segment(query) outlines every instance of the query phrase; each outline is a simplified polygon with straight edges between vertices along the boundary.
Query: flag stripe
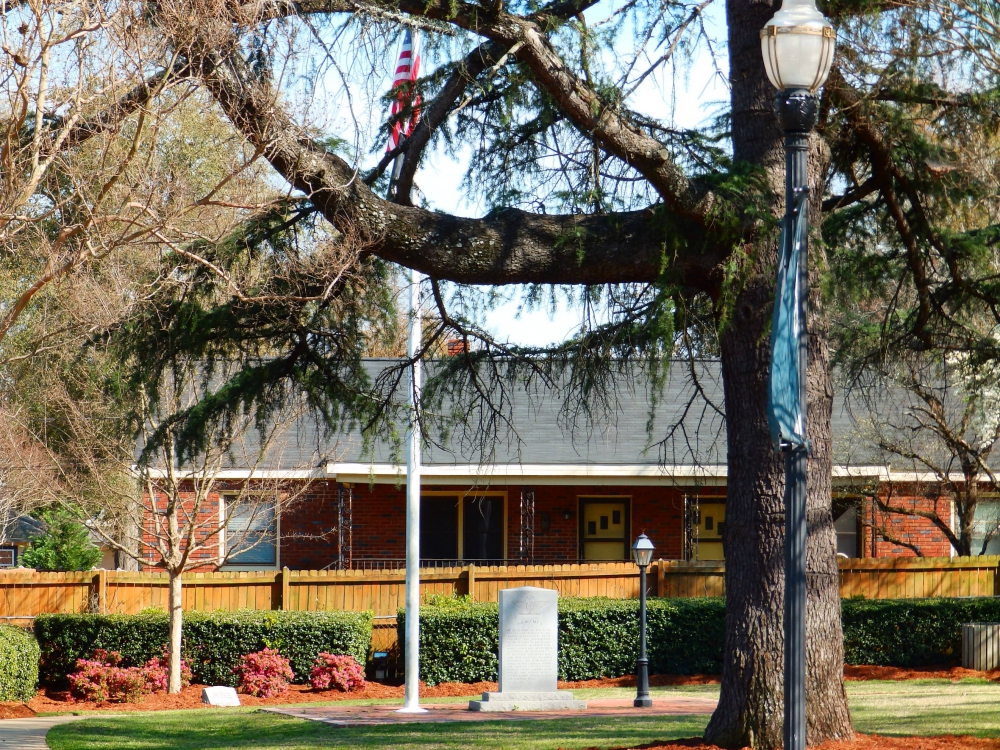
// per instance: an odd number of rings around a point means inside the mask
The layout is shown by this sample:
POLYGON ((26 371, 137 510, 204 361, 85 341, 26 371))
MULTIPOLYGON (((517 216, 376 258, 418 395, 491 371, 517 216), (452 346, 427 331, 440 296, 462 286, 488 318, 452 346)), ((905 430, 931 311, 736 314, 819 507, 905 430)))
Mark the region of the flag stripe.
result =
POLYGON ((391 127, 387 151, 394 149, 400 141, 411 133, 419 115, 420 98, 414 91, 412 86, 404 86, 408 83, 411 84, 417 80, 420 62, 419 45, 419 38, 406 29, 397 61, 392 85, 392 89, 397 89, 391 109, 391 117, 395 120, 412 101, 412 116, 408 122, 398 121, 391 127))

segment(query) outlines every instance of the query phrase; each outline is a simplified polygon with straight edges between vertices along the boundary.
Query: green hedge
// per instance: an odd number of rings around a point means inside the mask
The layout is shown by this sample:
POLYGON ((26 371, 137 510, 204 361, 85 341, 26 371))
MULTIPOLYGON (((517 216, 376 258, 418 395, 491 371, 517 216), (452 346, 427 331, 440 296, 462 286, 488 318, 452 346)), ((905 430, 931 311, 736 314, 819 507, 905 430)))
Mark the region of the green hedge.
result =
MULTIPOLYGON (((559 602, 559 675, 561 679, 580 680, 633 673, 638 651, 638 601, 600 598, 562 598, 559 602)), ((435 599, 431 604, 421 607, 421 677, 429 684, 451 681, 470 682, 497 680, 499 629, 497 604, 435 599)), ((655 673, 718 673, 721 669, 724 620, 723 599, 651 599, 648 603, 648 639, 651 670, 655 673)), ((405 643, 405 611, 400 610, 397 623, 400 645, 405 643)))
POLYGON ((27 701, 35 695, 38 679, 40 650, 36 640, 31 634, 20 628, 6 625, 0 625, 0 701, 27 701))
MULTIPOLYGON (((844 600, 841 605, 846 663, 899 666, 954 665, 961 662, 961 624, 971 622, 1000 622, 1000 598, 954 598, 948 599, 844 600)), ((559 602, 559 674, 562 679, 579 680, 633 674, 638 650, 637 604, 636 600, 562 598, 559 602)), ((446 681, 470 682, 497 679, 498 605, 436 599, 421 608, 421 675, 430 685, 446 681)), ((717 673, 721 671, 725 616, 723 599, 702 598, 694 599, 651 599, 648 603, 648 643, 651 672, 674 674, 717 673)), ((397 626, 400 645, 404 643, 405 613, 401 609, 397 626)))
POLYGON ((845 661, 850 664, 867 664, 906 667, 959 664, 961 660, 961 624, 973 622, 1000 622, 1000 598, 977 597, 973 598, 868 600, 849 599, 841 602, 844 633, 845 661))
MULTIPOLYGON (((373 619, 372 612, 300 612, 239 610, 186 613, 183 629, 183 652, 197 682, 204 684, 236 685, 232 669, 243 655, 268 647, 277 649, 290 660, 297 682, 306 682, 316 655, 321 651, 352 655, 364 665, 370 647, 373 619)), ((125 666, 140 665, 153 656, 161 653, 168 637, 168 618, 165 612, 152 610, 136 615, 60 614, 40 615, 35 622, 35 632, 41 648, 41 677, 44 684, 61 685, 79 658, 89 657, 97 647, 121 652, 125 666)))

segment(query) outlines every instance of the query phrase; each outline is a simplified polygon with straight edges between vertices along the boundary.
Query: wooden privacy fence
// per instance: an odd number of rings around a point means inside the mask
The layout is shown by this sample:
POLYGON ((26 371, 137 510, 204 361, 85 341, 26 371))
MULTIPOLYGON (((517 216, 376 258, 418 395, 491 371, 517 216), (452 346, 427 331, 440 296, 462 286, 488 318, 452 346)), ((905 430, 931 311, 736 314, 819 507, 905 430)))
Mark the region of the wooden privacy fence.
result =
MULTIPOLYGON (((283 571, 187 573, 183 576, 182 601, 184 610, 250 609, 373 611, 377 617, 393 616, 405 600, 405 574, 402 570, 350 571, 283 571)), ((148 608, 167 609, 169 580, 166 574, 100 570, 84 572, 48 573, 17 569, 0 572, 0 616, 5 620, 27 620, 41 613, 70 612, 136 613, 148 608)), ((635 598, 639 593, 638 570, 632 563, 613 562, 588 564, 523 566, 465 566, 421 571, 421 595, 470 595, 477 601, 496 601, 500 589, 529 585, 556 589, 563 596, 607 596, 617 598, 635 598)), ((651 585, 656 583, 655 574, 650 576, 651 585)))
MULTIPOLYGON (((185 610, 253 609, 373 611, 380 621, 391 620, 405 599, 405 576, 402 570, 359 571, 284 571, 188 573, 183 578, 183 606, 185 610)), ((76 612, 135 613, 147 608, 167 609, 168 581, 166 574, 107 571, 47 573, 15 569, 0 572, 0 619, 24 623, 42 612, 76 612)), ((589 564, 520 566, 468 566, 425 570, 421 574, 421 595, 469 595, 477 601, 497 601, 499 590, 528 584, 556 590, 563 596, 634 598, 639 594, 638 570, 632 563, 606 562, 589 564)), ((842 597, 903 598, 942 596, 992 596, 996 594, 1000 557, 855 559, 840 561, 840 588, 842 597)), ((720 596, 725 594, 723 563, 692 563, 659 560, 649 570, 649 593, 654 596, 675 597, 720 596)))
MULTIPOLYGON (((839 559, 840 593, 842 598, 861 597, 872 599, 993 596, 999 593, 997 586, 1000 556, 979 556, 977 557, 839 559)), ((724 596, 725 592, 725 565, 719 562, 689 563, 678 561, 658 561, 659 582, 657 587, 660 597, 724 596)))

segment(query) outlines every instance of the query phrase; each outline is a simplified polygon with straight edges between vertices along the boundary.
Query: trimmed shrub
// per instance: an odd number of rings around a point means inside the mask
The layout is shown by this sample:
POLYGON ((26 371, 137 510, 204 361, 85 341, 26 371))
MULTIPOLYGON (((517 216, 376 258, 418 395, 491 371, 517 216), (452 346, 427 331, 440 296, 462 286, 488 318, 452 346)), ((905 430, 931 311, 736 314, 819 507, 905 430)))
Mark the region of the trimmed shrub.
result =
POLYGON ((1000 622, 1000 598, 979 597, 975 598, 868 600, 847 599, 842 602, 845 660, 849 664, 865 664, 907 667, 960 664, 961 658, 961 624, 973 622, 1000 622))
MULTIPOLYGON (((451 681, 464 682, 497 680, 499 635, 498 605, 490 603, 477 603, 462 599, 433 599, 421 609, 421 677, 429 684, 451 681)), ((638 653, 638 601, 598 598, 564 598, 559 600, 559 675, 561 679, 578 680, 633 674, 638 653)), ((721 671, 722 649, 725 617, 723 599, 652 599, 647 602, 647 637, 651 671, 655 673, 717 673, 721 671)), ((398 636, 401 646, 405 644, 405 611, 400 610, 398 621, 398 636)))
MULTIPOLYGON (((638 601, 600 598, 567 598, 560 600, 559 625, 559 674, 561 679, 581 680, 634 674, 639 648, 638 601)), ((719 598, 693 598, 689 599, 647 599, 647 649, 651 673, 664 674, 716 674, 721 672, 725 619, 724 601, 719 598)))
MULTIPOLYGON (((470 683, 481 681, 496 680, 498 671, 499 619, 497 604, 472 602, 466 598, 431 597, 420 610, 420 676, 429 686, 450 681, 470 683)), ((397 616, 397 634, 402 663, 405 658, 405 610, 400 609, 397 616)))
MULTIPOLYGON (((961 624, 972 622, 1000 622, 1000 598, 974 598, 871 600, 845 600, 841 603, 846 663, 907 667, 958 664, 961 658, 961 624)), ((638 648, 638 604, 635 600, 562 598, 559 603, 559 674, 562 679, 578 680, 633 674, 638 648)), ((459 599, 433 599, 421 609, 421 677, 431 684, 447 681, 473 682, 497 679, 498 606, 459 599)), ((677 674, 714 673, 721 671, 725 621, 724 600, 711 598, 649 599, 647 608, 648 648, 651 672, 677 674)), ((401 610, 397 626, 400 645, 404 645, 405 613, 401 610)))
MULTIPOLYGON (((234 669, 245 655, 271 647, 289 659, 297 681, 306 682, 318 654, 322 652, 348 654, 364 664, 370 646, 373 618, 372 612, 300 612, 239 610, 186 613, 183 629, 183 654, 197 683, 236 686, 234 669)), ((60 614, 39 615, 35 622, 35 631, 41 650, 41 675, 44 685, 63 686, 79 659, 88 657, 97 648, 120 652, 123 666, 141 666, 162 654, 163 645, 168 639, 168 618, 166 612, 152 610, 136 615, 60 614)))
POLYGON ((38 679, 40 650, 37 641, 29 632, 17 627, 6 625, 0 625, 0 701, 28 701, 35 695, 38 679))
POLYGON ((245 655, 238 666, 233 671, 237 677, 240 690, 245 693, 254 697, 269 698, 284 694, 294 676, 288 660, 275 649, 266 648, 261 651, 245 655))
POLYGON ((363 667, 350 655, 336 655, 324 652, 319 654, 310 675, 310 685, 317 690, 326 690, 333 689, 346 692, 365 689, 366 684, 363 667))

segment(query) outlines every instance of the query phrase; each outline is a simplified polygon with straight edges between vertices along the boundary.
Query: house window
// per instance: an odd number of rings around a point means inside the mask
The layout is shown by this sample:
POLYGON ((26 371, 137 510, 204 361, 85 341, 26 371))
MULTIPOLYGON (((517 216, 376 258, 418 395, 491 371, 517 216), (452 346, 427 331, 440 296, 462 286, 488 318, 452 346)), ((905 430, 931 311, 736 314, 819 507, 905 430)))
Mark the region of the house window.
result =
POLYGON ((226 565, 233 566, 276 567, 278 563, 278 524, 273 501, 252 498, 248 500, 235 500, 227 508, 228 513, 225 531, 225 543, 228 554, 225 559, 226 565))
POLYGON ((441 560, 458 560, 458 534, 459 496, 421 496, 420 530, 420 555, 422 559, 441 560))
POLYGON ((17 548, 12 546, 7 547, 0 547, 0 568, 8 568, 16 566, 17 556, 17 548))
POLYGON ((840 496, 834 495, 832 511, 834 520, 834 529, 836 534, 837 550, 838 555, 854 558, 859 557, 859 527, 860 515, 859 511, 860 499, 856 496, 840 496))
POLYGON ((505 559, 506 499, 503 494, 484 494, 470 493, 465 495, 437 494, 426 494, 421 496, 420 557, 426 560, 480 561, 505 559))
POLYGON ((581 497, 579 517, 580 521, 580 557, 585 560, 628 560, 630 555, 629 522, 629 499, 622 497, 581 497))
POLYGON ((464 560, 498 560, 504 558, 504 498, 495 496, 467 496, 463 498, 462 514, 463 518, 462 554, 464 560))
POLYGON ((977 503, 973 525, 973 538, 970 552, 974 555, 1000 555, 1000 496, 984 493, 977 503))

